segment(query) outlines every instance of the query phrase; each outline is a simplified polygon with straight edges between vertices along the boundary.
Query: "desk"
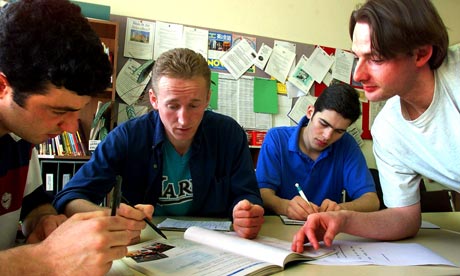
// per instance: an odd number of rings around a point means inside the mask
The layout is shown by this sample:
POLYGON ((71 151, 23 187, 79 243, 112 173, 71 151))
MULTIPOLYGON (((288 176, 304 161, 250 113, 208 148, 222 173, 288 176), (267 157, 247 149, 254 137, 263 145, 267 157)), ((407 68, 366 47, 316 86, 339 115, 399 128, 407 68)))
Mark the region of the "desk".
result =
POLYGON ((443 229, 459 232, 460 232, 460 212, 437 212, 435 213, 422 213, 422 218, 423 220, 428 221, 435 224, 439 226, 443 229))
MULTIPOLYGON (((383 266, 327 266, 303 264, 297 264, 287 267, 284 271, 273 275, 339 275, 344 276, 351 275, 355 276, 364 275, 380 276, 387 275, 397 276, 401 275, 460 275, 460 268, 440 266, 401 266, 397 267, 383 266)), ((451 212, 447 213, 426 213, 422 215, 422 219, 438 225, 443 229, 421 229, 416 237, 396 242, 401 243, 418 243, 428 248, 454 263, 460 266, 460 212, 451 212)), ((290 241, 299 228, 299 226, 289 225, 284 225, 278 216, 266 216, 264 224, 259 235, 274 237, 285 240, 290 241)), ((371 241, 369 240, 341 233, 335 239, 341 239, 359 241, 371 241)), ((145 240, 156 237, 152 229, 145 229, 142 235, 142 239, 145 240)), ((182 235, 182 232, 165 231, 166 236, 182 235)), ((163 219, 155 218, 153 222, 157 223, 163 219)), ((144 275, 134 271, 134 275, 144 275)))

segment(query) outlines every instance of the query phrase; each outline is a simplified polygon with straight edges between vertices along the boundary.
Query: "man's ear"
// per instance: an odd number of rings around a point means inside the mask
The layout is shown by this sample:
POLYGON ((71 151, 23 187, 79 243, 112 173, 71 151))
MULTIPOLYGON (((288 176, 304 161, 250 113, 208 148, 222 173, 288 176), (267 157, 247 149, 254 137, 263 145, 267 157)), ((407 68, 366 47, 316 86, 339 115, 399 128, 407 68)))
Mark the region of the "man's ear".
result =
POLYGON ((0 73, 0 98, 4 97, 7 93, 7 88, 10 86, 8 81, 5 75, 1 72, 0 73))
POLYGON ((158 99, 154 91, 152 90, 154 89, 149 89, 149 99, 151 104, 153 108, 153 109, 158 110, 158 99))
POLYGON ((416 65, 417 67, 421 67, 428 63, 432 55, 433 51, 433 46, 431 45, 423 45, 425 46, 418 47, 418 48, 414 50, 414 53, 416 65))
POLYGON ((313 105, 308 105, 306 112, 306 117, 310 120, 312 117, 315 109, 313 105))
POLYGON ((212 91, 210 88, 207 94, 206 101, 207 105, 205 106, 209 106, 211 95, 212 91))

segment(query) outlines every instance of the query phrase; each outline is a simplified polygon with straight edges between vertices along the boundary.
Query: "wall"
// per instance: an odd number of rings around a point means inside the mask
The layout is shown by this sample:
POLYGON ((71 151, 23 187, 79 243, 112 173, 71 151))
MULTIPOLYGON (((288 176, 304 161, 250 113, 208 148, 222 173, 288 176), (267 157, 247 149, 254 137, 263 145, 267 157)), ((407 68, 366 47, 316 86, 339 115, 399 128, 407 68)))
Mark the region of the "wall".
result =
MULTIPOLYGON (((233 32, 237 32, 302 43, 315 44, 345 49, 350 49, 351 43, 348 33, 348 20, 351 12, 357 4, 364 2, 363 0, 255 0, 248 1, 244 0, 223 1, 207 0, 169 0, 165 1, 151 0, 78 0, 84 2, 110 6, 112 14, 169 22, 207 28, 211 28, 233 32)), ((458 12, 460 8, 460 0, 432 0, 448 28, 451 44, 460 43, 460 20, 458 20, 458 12)), ((371 140, 366 140, 362 148, 369 166, 375 168, 375 161, 372 151, 372 144, 371 140)))
MULTIPOLYGON (((310 44, 316 44, 346 49, 351 46, 348 34, 348 21, 350 13, 357 4, 364 2, 363 0, 255 0, 248 1, 244 0, 223 1, 207 0, 169 0, 165 1, 151 0, 133 0, 129 1, 117 0, 79 0, 79 1, 111 6, 111 14, 123 15, 162 21, 250 34, 310 44)), ((460 0, 432 0, 449 29, 449 33, 452 43, 460 43, 460 20, 458 20, 458 12, 460 8, 460 0)))

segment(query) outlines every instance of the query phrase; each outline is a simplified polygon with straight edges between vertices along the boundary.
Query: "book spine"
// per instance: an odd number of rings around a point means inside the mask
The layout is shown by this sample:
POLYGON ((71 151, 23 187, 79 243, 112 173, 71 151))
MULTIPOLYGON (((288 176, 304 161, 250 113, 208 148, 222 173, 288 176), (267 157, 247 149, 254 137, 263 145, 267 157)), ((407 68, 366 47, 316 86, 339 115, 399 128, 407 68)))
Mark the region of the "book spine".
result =
POLYGON ((80 135, 80 133, 77 129, 76 135, 78 143, 81 149, 83 155, 85 156, 87 155, 85 147, 80 135))
POLYGON ((70 144, 67 133, 65 130, 62 134, 62 138, 64 142, 65 146, 65 155, 68 156, 72 155, 72 152, 70 144))
POLYGON ((60 135, 59 135, 55 137, 54 136, 54 140, 56 147, 57 151, 57 155, 59 156, 63 156, 63 151, 62 146, 60 140, 60 135))
POLYGON ((72 155, 76 156, 77 155, 77 151, 75 146, 72 133, 68 132, 67 131, 67 136, 70 144, 72 155))

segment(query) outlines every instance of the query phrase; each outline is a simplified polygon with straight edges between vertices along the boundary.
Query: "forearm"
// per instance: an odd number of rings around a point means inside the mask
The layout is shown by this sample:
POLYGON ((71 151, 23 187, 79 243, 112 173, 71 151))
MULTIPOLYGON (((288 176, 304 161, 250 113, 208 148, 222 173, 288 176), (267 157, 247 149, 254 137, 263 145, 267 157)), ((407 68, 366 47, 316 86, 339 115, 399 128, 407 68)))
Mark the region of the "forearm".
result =
POLYGON ((50 262, 54 260, 50 260, 47 256, 46 248, 42 248, 41 244, 34 244, 32 245, 25 245, 6 250, 0 251, 0 275, 28 275, 32 273, 38 276, 42 275, 47 276, 58 275, 60 272, 53 269, 54 265, 50 262))
POLYGON ((283 215, 287 215, 287 208, 290 200, 286 200, 279 197, 275 195, 274 191, 270 189, 262 188, 261 191, 261 195, 264 203, 264 207, 269 209, 276 213, 277 214, 283 215))
POLYGON ((382 240, 398 240, 416 235, 419 229, 421 221, 420 207, 418 203, 409 207, 391 208, 375 212, 366 212, 344 211, 346 218, 346 222, 343 226, 342 232, 367 238, 382 240))
POLYGON ((54 207, 50 204, 44 204, 39 206, 30 212, 23 221, 22 226, 22 230, 23 234, 27 237, 33 231, 40 220, 43 216, 50 215, 57 215, 57 212, 54 207))
POLYGON ((66 204, 65 209, 65 215, 69 217, 77 213, 86 212, 88 212, 100 210, 105 210, 108 208, 102 207, 91 202, 83 199, 75 199, 71 201, 66 204))
POLYGON ((379 208, 379 201, 378 196, 374 193, 367 193, 352 201, 348 202, 340 203, 339 206, 340 206, 342 210, 350 210, 355 211, 366 212, 377 211, 379 208))

